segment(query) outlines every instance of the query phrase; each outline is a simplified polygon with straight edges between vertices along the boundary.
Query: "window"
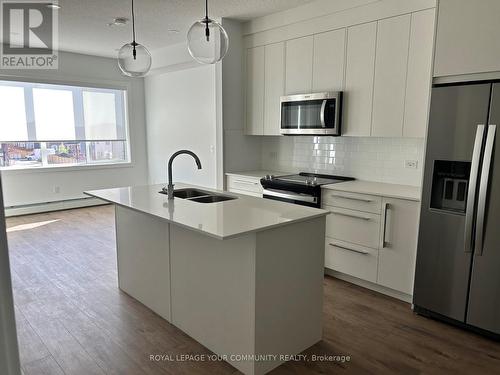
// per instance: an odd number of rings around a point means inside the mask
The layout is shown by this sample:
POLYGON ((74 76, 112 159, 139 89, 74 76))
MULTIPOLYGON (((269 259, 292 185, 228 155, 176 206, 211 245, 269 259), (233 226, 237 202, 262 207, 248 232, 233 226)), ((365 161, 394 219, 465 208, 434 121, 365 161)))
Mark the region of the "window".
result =
POLYGON ((125 90, 5 81, 0 81, 0 169, 30 168, 120 163, 129 162, 129 147, 127 137, 126 114, 126 94, 125 90))

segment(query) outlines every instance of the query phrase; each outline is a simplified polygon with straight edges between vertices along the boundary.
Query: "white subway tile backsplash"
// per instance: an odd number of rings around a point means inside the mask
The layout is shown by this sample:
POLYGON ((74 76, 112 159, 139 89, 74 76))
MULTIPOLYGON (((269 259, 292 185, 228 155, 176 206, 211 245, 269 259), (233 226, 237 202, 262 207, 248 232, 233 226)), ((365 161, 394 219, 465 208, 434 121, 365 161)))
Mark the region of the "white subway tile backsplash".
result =
POLYGON ((386 138, 364 137, 310 137, 306 136, 288 137, 264 137, 262 145, 262 168, 268 170, 279 170, 295 172, 304 171, 319 173, 344 175, 366 180, 420 186, 422 175, 424 140, 415 138, 386 138), (415 160, 419 163, 417 169, 405 168, 405 160, 415 160))

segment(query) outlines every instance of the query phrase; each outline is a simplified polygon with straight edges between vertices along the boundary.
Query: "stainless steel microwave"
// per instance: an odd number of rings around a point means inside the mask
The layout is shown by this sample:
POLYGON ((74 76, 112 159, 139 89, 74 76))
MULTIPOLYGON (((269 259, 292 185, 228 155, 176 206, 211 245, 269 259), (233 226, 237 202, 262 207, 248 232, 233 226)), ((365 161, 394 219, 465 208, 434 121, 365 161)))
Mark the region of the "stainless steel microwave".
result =
POLYGON ((280 124, 280 133, 286 135, 320 135, 341 136, 342 100, 342 92, 328 92, 321 93, 298 95, 282 96, 280 100, 281 109, 280 124))

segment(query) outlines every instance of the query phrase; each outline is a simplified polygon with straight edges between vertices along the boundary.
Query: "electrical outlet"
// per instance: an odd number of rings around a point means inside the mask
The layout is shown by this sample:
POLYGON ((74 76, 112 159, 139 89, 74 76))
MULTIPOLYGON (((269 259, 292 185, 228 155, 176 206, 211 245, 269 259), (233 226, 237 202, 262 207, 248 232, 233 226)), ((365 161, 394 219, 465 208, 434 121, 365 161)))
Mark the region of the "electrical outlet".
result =
POLYGON ((60 186, 54 186, 53 189, 53 193, 57 194, 60 193, 60 186))
POLYGON ((418 168, 418 161, 416 160, 405 160, 405 168, 416 169, 418 168))
POLYGON ((269 153, 269 158, 272 160, 277 160, 278 158, 278 153, 274 151, 270 152, 269 153))

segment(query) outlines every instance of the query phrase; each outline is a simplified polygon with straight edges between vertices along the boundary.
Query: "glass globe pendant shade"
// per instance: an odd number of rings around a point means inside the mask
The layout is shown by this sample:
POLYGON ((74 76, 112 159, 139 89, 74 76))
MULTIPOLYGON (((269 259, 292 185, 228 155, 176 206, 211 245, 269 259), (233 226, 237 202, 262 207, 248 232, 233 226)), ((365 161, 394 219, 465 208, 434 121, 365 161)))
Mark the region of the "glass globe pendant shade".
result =
POLYGON ((121 47, 118 53, 118 64, 120 69, 124 75, 131 77, 141 77, 145 75, 150 69, 152 62, 151 55, 147 48, 142 45, 138 43, 132 42, 133 43, 128 43, 121 47), (135 47, 135 54, 134 51, 134 45, 135 47))
POLYGON ((187 35, 189 52, 194 59, 200 63, 205 64, 213 64, 223 59, 227 52, 229 43, 228 36, 223 27, 217 22, 208 18, 205 18, 194 23, 189 30, 187 35))

